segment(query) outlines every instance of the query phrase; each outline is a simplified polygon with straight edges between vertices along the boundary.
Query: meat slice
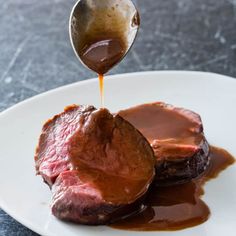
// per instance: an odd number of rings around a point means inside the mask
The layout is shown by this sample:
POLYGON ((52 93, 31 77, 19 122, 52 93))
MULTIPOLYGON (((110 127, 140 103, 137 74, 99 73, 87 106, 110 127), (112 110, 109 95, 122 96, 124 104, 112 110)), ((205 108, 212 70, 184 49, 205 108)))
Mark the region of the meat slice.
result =
POLYGON ((58 218, 85 224, 103 224, 112 222, 133 212, 138 210, 141 201, 153 179, 155 172, 155 160, 153 151, 150 145, 143 135, 130 124, 118 115, 111 115, 106 108, 98 110, 91 106, 78 106, 74 105, 66 108, 64 112, 56 116, 44 125, 35 156, 36 166, 37 173, 41 175, 46 183, 51 187, 53 195, 52 204, 52 213, 58 218))
POLYGON ((118 114, 135 126, 149 141, 154 151, 156 158, 156 175, 155 180, 158 185, 167 185, 183 183, 197 177, 205 170, 209 163, 209 146, 205 138, 203 131, 203 127, 201 119, 199 115, 189 110, 175 107, 171 105, 160 102, 145 104, 121 111, 118 114))

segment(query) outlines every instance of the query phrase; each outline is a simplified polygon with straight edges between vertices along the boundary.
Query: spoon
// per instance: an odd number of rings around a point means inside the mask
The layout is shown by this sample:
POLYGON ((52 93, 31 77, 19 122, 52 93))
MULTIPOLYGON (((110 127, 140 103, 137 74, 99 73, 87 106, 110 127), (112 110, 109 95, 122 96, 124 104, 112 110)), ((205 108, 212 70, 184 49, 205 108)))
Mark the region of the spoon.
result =
POLYGON ((74 6, 71 13, 69 24, 69 28, 70 40, 74 51, 79 60, 86 66, 101 76, 110 70, 114 66, 123 59, 131 47, 136 37, 140 23, 138 11, 131 0, 79 0, 74 6))

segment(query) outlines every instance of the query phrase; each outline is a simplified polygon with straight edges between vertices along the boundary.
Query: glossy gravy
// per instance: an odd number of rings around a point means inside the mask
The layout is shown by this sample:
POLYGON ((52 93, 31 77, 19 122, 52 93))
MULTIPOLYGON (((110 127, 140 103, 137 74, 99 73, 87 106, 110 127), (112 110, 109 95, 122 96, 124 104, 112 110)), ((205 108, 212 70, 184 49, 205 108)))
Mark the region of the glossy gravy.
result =
MULTIPOLYGON (((138 213, 109 226, 119 229, 142 231, 169 230, 178 230, 198 225, 206 221, 210 215, 210 211, 208 207, 201 198, 204 193, 203 187, 206 181, 216 177, 223 170, 234 163, 235 159, 224 149, 210 146, 210 163, 203 175, 187 183, 183 184, 165 187, 158 187, 153 185, 145 201, 142 206, 142 210, 138 213)), ((166 112, 162 109, 158 110, 151 109, 148 104, 144 104, 138 112, 131 109, 125 110, 128 112, 120 112, 145 135, 149 141, 156 137, 157 133, 163 138, 172 137, 179 138, 180 141, 189 142, 193 142, 193 140, 186 139, 189 135, 189 130, 190 124, 182 116, 182 119, 174 114, 166 112)))
POLYGON ((100 36, 94 38, 93 37, 91 41, 87 40, 83 48, 80 53, 80 56, 84 64, 86 64, 88 67, 99 75, 99 82, 100 92, 101 106, 104 107, 104 85, 103 87, 104 74, 108 72, 113 66, 119 62, 124 55, 126 50, 126 48, 125 44, 121 38, 117 37, 108 37, 110 38, 100 36))
POLYGON ((100 96, 101 98, 101 106, 104 107, 104 91, 103 82, 104 74, 108 72, 112 67, 120 61, 125 54, 126 50, 126 46, 124 40, 115 35, 113 36, 115 37, 105 37, 101 34, 100 36, 96 36, 90 40, 85 41, 85 45, 84 46, 80 52, 80 56, 83 63, 87 65, 88 67, 99 75, 100 96))
POLYGON ((119 38, 114 35, 114 37, 108 37, 110 38, 102 37, 103 36, 96 37, 90 41, 86 41, 85 45, 81 51, 80 56, 83 62, 92 70, 101 75, 105 74, 110 69, 119 61, 121 60, 125 53, 126 47, 122 39, 119 38))
POLYGON ((144 231, 167 230, 178 230, 198 225, 206 221, 210 215, 210 211, 208 207, 201 198, 204 193, 203 187, 206 181, 216 177, 222 171, 230 165, 234 163, 234 159, 228 152, 223 149, 215 147, 211 147, 210 158, 210 166, 204 175, 199 178, 188 183, 174 186, 162 187, 157 187, 153 186, 146 200, 143 205, 143 210, 137 214, 111 225, 111 227, 120 229, 144 231))
MULTIPOLYGON (((101 98, 101 102, 103 99, 103 75, 105 74, 124 57, 128 49, 128 42, 126 36, 130 26, 126 16, 123 12, 116 10, 118 4, 110 8, 106 8, 100 7, 95 10, 92 6, 86 13, 85 19, 79 20, 79 12, 75 12, 74 15, 75 15, 74 20, 72 27, 73 31, 72 38, 74 46, 82 62, 90 69, 99 75, 101 98)), ((134 21, 132 24, 139 25, 139 18, 137 14, 137 17, 134 17, 134 21)), ((102 106, 104 106, 103 102, 102 101, 102 106)))

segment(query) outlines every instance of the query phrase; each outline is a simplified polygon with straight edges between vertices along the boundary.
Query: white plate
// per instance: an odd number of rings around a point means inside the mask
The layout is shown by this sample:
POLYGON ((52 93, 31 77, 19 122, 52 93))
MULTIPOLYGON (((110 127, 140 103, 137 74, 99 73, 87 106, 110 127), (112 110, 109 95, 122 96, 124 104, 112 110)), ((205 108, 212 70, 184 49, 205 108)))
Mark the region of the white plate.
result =
MULTIPOLYGON (((48 187, 44 184, 39 176, 35 176, 33 156, 38 137, 43 123, 46 119, 63 110, 64 106, 74 103, 99 105, 98 80, 94 79, 63 87, 37 96, 21 103, 5 111, 0 114, 0 205, 4 210, 21 223, 40 234, 50 236, 89 236, 94 235, 98 236, 131 235, 168 235, 195 236, 236 235, 235 223, 236 219, 236 165, 231 166, 216 179, 209 182, 205 187, 206 192, 203 198, 210 207, 212 214, 207 222, 198 226, 180 231, 168 232, 135 232, 115 230, 105 226, 92 227, 65 223, 58 220, 51 215, 49 205, 51 196, 48 187)), ((209 73, 195 72, 167 71, 165 72, 149 72, 126 74, 107 77, 105 83, 105 98, 106 106, 114 111, 138 104, 154 101, 162 101, 191 109, 202 115, 206 135, 211 144, 224 147, 236 157, 236 146, 235 142, 236 126, 236 80, 225 76, 209 73)))

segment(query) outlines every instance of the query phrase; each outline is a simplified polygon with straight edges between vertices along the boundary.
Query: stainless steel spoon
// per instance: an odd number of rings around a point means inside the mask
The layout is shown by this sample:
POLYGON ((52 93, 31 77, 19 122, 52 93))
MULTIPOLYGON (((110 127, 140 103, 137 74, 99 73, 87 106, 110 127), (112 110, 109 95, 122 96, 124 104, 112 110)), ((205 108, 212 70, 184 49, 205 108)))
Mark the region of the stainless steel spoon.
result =
POLYGON ((69 30, 70 38, 73 49, 75 53, 78 58, 83 64, 91 69, 86 62, 82 56, 83 52, 82 52, 86 46, 88 42, 99 37, 103 37, 103 41, 111 36, 114 37, 119 38, 125 46, 125 48, 122 53, 122 56, 110 67, 112 67, 116 64, 123 59, 131 47, 136 37, 139 27, 140 21, 138 12, 135 6, 131 0, 79 0, 74 6, 71 13, 69 24, 69 30))

